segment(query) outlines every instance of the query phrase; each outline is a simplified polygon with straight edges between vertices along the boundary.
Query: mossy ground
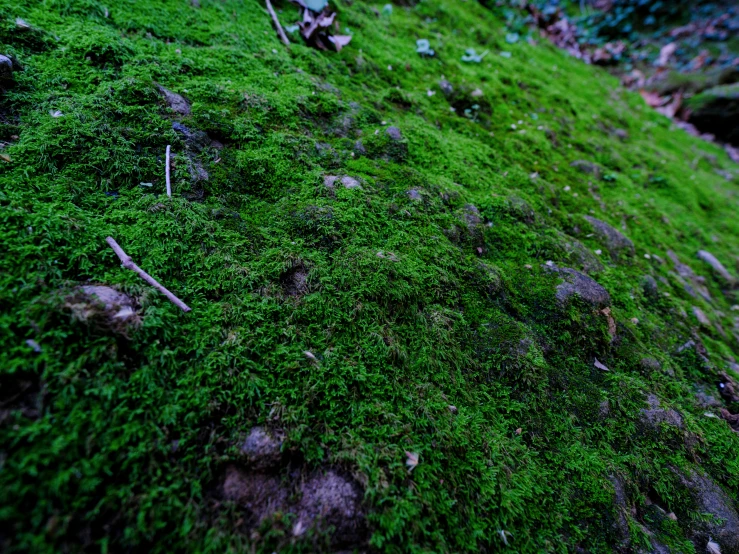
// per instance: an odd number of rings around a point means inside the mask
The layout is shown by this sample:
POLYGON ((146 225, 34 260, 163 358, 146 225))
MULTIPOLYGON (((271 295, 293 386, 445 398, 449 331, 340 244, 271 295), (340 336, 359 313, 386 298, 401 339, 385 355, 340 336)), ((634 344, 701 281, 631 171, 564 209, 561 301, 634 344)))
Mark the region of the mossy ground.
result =
MULTIPOLYGON (((737 299, 695 254, 710 249, 733 273, 739 235, 737 184, 715 173, 733 169, 722 150, 679 131, 600 69, 589 67, 545 44, 506 44, 504 25, 478 3, 430 0, 382 14, 380 4, 340 1, 338 19, 355 37, 341 53, 318 52, 295 42, 288 50, 279 42, 260 1, 179 1, 0 0, 0 53, 14 55, 24 68, 0 100, 0 128, 10 162, 0 160, 0 382, 6 415, 0 427, 0 522, 10 551, 308 551, 327 548, 319 537, 293 538, 288 524, 277 519, 246 533, 237 508, 214 500, 218 484, 249 429, 258 423, 287 431, 285 449, 307 469, 330 465, 353 475, 365 490, 372 549, 385 552, 611 551, 619 545, 613 476, 620 476, 637 511, 629 516, 633 545, 649 546, 643 523, 676 552, 694 551, 687 538, 695 513, 675 471, 696 468, 709 474, 735 501, 739 499, 739 436, 694 401, 696 386, 717 395, 717 375, 738 352, 733 306, 737 299), (107 284, 143 297, 143 325, 129 339, 86 326, 61 308, 60 295, 79 283, 107 284), (563 313, 554 299, 558 278, 541 266, 550 260, 568 267, 596 266, 591 275, 611 293, 618 338, 612 341, 606 317, 577 302, 563 313), (124 268, 104 241, 112 235, 134 260, 194 309, 185 315, 124 268), (683 414, 685 428, 645 433, 638 422, 648 392, 683 414), (583 216, 590 214, 623 230, 635 244, 636 256, 613 261, 583 216), (705 276, 712 302, 690 296, 673 271, 667 249, 705 276), (171 124, 176 120, 225 144, 224 149, 189 150, 171 124), (192 114, 181 118, 167 108, 155 84, 183 94, 192 102, 192 114), (679 520, 650 524, 647 495, 656 496, 679 520), (174 145, 173 198, 164 196, 165 145, 174 145), (324 175, 351 175, 362 188, 324 187, 324 175), (709 363, 679 345, 698 336, 709 353, 709 363), (603 181, 569 166, 578 159, 599 164, 603 181), (424 59, 414 52, 417 38, 428 38, 437 56, 424 59), (664 278, 654 299, 640 285, 645 275, 664 278), (459 61, 470 47, 491 52, 478 64, 459 61), (698 306, 714 323, 700 328, 691 307, 698 306), (405 451, 420 453, 420 464, 409 473, 405 451), (191 167, 198 162, 210 176, 194 183, 191 167), (289 286, 296 270, 307 275, 305 286, 289 286), (449 100, 438 86, 443 77, 455 88, 449 100), (35 403, 33 418, 17 407, 22 400, 35 403), (403 141, 387 137, 390 124, 402 130, 403 141), (639 363, 647 356, 661 361, 661 370, 639 363), (595 357, 612 371, 594 369, 595 357), (34 28, 19 30, 16 16, 34 28)), ((280 17, 288 25, 298 12, 285 2, 280 17)))

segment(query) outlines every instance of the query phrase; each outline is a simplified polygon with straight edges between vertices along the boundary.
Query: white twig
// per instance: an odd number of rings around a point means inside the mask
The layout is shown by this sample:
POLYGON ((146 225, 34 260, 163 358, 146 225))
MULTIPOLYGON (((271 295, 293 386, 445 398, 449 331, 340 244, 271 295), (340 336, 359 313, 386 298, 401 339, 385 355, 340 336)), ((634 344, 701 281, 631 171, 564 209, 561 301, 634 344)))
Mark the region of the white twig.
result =
POLYGON ((147 273, 137 266, 112 237, 107 237, 106 241, 120 259, 124 268, 134 271, 140 277, 163 294, 174 304, 185 312, 191 311, 191 308, 189 307, 172 293, 147 273))
POLYGON ((166 166, 165 170, 166 182, 166 190, 168 197, 171 197, 170 169, 170 154, 171 146, 167 144, 166 151, 166 166))
POLYGON ((276 28, 278 35, 281 40, 286 46, 291 45, 283 29, 273 8, 270 0, 266 0, 266 5, 267 9, 276 28))

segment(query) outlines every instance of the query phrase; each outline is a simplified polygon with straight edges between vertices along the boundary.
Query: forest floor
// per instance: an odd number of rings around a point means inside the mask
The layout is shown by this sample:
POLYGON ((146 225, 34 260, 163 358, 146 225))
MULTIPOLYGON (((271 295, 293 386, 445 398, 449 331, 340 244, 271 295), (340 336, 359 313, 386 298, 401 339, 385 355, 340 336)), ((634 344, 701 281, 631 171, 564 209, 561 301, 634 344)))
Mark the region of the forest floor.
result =
POLYGON ((0 550, 11 552, 654 552, 739 554, 739 168, 720 145, 691 136, 600 67, 584 63, 544 40, 514 40, 504 18, 477 2, 438 0, 381 4, 340 0, 328 32, 352 38, 338 53, 302 43, 295 4, 273 2, 291 45, 281 43, 263 2, 255 0, 44 0, 0 0, 0 139, 0 550), (134 262, 192 310, 186 312, 125 266, 105 239, 112 237, 134 262), (168 145, 171 151, 171 198, 166 191, 168 145))

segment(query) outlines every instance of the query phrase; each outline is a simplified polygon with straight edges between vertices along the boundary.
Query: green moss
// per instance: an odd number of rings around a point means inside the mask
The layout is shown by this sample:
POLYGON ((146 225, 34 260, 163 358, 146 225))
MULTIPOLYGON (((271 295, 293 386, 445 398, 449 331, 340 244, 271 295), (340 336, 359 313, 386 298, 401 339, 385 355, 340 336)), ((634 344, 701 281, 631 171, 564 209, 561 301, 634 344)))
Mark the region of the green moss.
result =
MULTIPOLYGON (((700 467, 739 500, 738 435, 695 403, 694 386, 713 387, 729 356, 737 354, 735 293, 705 272, 710 302, 687 292, 665 251, 701 272, 696 252, 708 248, 733 272, 738 230, 736 186, 714 172, 733 169, 722 150, 677 130, 606 74, 544 44, 505 44, 503 23, 477 3, 426 1, 378 17, 365 2, 337 3, 339 22, 354 32, 352 43, 339 54, 281 45, 260 2, 124 2, 0 0, 0 52, 12 53, 24 67, 0 99, 0 133, 11 161, 0 166, 0 382, 0 396, 0 517, 10 549, 35 552, 68 550, 307 551, 329 547, 293 538, 283 521, 266 522, 255 536, 245 529, 239 508, 220 501, 219 487, 227 465, 238 461, 238 445, 251 426, 268 424, 287 431, 286 449, 304 471, 325 465, 341 466, 364 486, 372 548, 383 552, 572 551, 610 552, 620 541, 611 475, 628 475, 629 502, 637 506, 634 537, 644 523, 676 552, 691 552, 689 519, 652 521, 645 510, 647 493, 657 491, 669 509, 692 510, 672 468, 700 467), (108 284, 142 297, 143 326, 129 339, 86 327, 61 307, 64 290, 86 282, 108 284), (610 293, 617 338, 612 338, 607 317, 579 300, 564 308, 554 298, 559 279, 544 267, 547 261, 589 272, 610 293), (635 244, 636 256, 614 264, 582 221, 589 213, 620 228, 635 244), (132 258, 194 309, 185 315, 122 267, 103 239, 113 235, 132 258), (685 430, 639 433, 646 393, 657 394, 685 418, 685 430), (175 120, 222 143, 194 151, 171 126, 175 120), (158 83, 190 100, 192 114, 182 117, 166 108, 158 83), (164 151, 173 148, 173 199, 164 194, 164 151), (570 165, 578 159, 598 164, 610 178, 600 181, 570 165), (326 175, 353 176, 362 188, 325 187, 326 175), (694 304, 722 328, 693 330, 694 304), (416 38, 428 38, 437 54, 431 58, 415 54, 416 38), (469 47, 491 51, 479 64, 460 61, 469 47), (405 451, 419 452, 421 462, 410 474, 405 466, 405 451), (657 279, 658 294, 649 296, 641 286, 646 274, 657 279), (676 349, 700 337, 710 359, 694 348, 676 349), (455 88, 448 99, 438 84, 443 77, 455 88), (663 362, 660 369, 640 364, 648 356, 663 362), (400 141, 386 133, 391 125, 401 130, 400 141), (593 367, 595 357, 610 368, 608 373, 593 367), (18 29, 16 16, 34 28, 18 29)), ((285 1, 280 18, 288 25, 298 12, 285 1)))

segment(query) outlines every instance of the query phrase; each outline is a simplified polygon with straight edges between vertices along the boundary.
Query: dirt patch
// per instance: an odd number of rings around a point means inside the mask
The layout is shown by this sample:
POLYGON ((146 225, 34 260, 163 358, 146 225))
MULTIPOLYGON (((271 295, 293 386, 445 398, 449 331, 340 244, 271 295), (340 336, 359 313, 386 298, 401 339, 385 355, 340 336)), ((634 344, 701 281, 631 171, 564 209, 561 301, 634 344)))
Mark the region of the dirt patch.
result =
POLYGON ((298 262, 281 276, 280 281, 282 288, 286 295, 296 297, 300 297, 307 293, 308 289, 308 270, 302 262, 298 262))

